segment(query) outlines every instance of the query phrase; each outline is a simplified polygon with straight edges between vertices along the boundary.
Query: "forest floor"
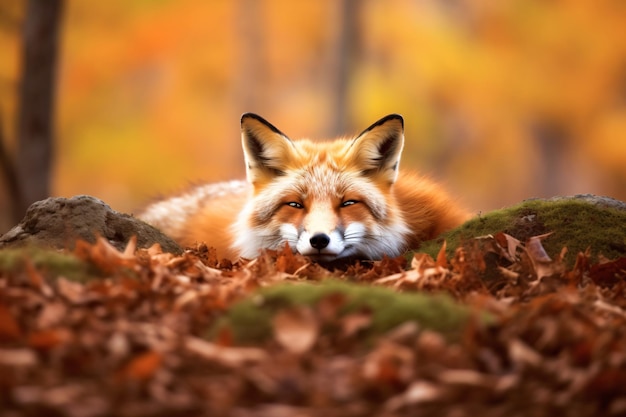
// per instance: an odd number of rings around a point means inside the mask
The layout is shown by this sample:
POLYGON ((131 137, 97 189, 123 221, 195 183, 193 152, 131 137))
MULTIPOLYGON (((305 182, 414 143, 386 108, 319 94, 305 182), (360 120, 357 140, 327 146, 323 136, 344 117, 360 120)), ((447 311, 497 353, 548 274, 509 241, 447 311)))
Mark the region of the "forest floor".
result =
POLYGON ((591 258, 590 252, 575 254, 574 266, 568 267, 562 259, 567 250, 548 256, 542 244, 546 236, 534 236, 523 243, 502 232, 467 241, 447 257, 444 246, 435 258, 419 253, 409 260, 403 257, 368 263, 351 263, 331 272, 288 250, 267 253, 252 261, 217 260, 214 251, 202 246, 178 256, 162 252, 158 246, 138 250, 132 240, 122 252, 100 239, 94 244, 79 242, 71 253, 37 249, 7 249, 0 251, 0 407, 3 416, 232 416, 573 416, 626 415, 626 259, 591 258))

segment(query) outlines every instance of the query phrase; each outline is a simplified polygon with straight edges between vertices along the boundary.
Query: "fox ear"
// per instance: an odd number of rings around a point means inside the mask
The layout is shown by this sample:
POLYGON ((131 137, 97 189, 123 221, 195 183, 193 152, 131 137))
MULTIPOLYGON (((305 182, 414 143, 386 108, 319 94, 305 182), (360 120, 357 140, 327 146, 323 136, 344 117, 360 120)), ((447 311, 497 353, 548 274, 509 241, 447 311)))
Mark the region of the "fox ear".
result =
POLYGON ((351 147, 353 154, 353 161, 364 175, 375 176, 382 175, 384 179, 388 180, 390 184, 395 182, 397 177, 401 153, 403 148, 404 140, 404 124, 402 116, 395 114, 391 114, 377 121, 365 130, 353 140, 351 147))
POLYGON ((248 181, 254 184, 270 180, 276 176, 283 175, 286 168, 286 164, 293 149, 293 142, 285 135, 274 126, 258 115, 251 113, 244 113, 241 119, 241 127, 242 143, 246 165, 246 169, 248 181))

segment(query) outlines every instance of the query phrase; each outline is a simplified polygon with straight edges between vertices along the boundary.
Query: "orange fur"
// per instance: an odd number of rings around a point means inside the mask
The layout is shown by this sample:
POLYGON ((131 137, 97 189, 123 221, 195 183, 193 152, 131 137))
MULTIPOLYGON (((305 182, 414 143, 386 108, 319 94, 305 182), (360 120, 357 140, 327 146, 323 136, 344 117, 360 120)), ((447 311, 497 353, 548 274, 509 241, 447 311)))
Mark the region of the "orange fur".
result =
POLYGON ((229 226, 234 223, 239 213, 242 209, 248 196, 244 193, 238 193, 220 199, 213 204, 203 206, 198 208, 198 211, 190 217, 186 228, 187 232, 179 237, 178 239, 181 244, 188 247, 193 246, 198 243, 206 243, 210 246, 215 247, 219 256, 231 259, 236 259, 238 255, 232 248, 233 240, 233 235, 229 226))
POLYGON ((469 217, 468 213, 437 184, 412 172, 401 172, 393 191, 398 207, 412 232, 407 244, 407 249, 418 248, 421 242, 432 239, 444 232, 454 228, 466 221, 469 217))

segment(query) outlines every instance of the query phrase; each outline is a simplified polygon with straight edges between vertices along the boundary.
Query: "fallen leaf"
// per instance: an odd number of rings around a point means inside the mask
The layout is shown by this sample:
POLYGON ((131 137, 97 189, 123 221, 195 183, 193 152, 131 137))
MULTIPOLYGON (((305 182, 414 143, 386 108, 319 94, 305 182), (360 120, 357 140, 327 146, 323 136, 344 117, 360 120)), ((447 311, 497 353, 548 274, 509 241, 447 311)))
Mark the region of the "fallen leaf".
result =
POLYGON ((29 334, 27 341, 28 345, 33 348, 41 351, 50 350, 67 341, 71 338, 71 334, 65 329, 50 329, 46 330, 42 330, 29 334))
POLYGON ((553 234, 552 233, 548 233, 542 235, 530 237, 526 243, 526 250, 531 260, 535 262, 543 262, 548 263, 552 261, 552 260, 548 255, 542 245, 541 241, 553 234))
POLYGON ((265 350, 258 348, 225 347, 194 337, 187 337, 185 343, 185 347, 188 351, 208 360, 215 362, 230 368, 238 368, 244 365, 261 362, 266 360, 268 356, 265 350))
POLYGON ((446 243, 445 239, 438 253, 436 260, 436 266, 438 267, 445 268, 449 268, 449 265, 446 256, 447 241, 446 243))
POLYGON ((12 314, 8 308, 4 305, 0 303, 0 341, 13 341, 21 338, 22 334, 21 330, 17 321, 12 314))
POLYGON ((415 359, 414 351, 400 344, 384 341, 373 351, 367 355, 363 365, 363 377, 375 384, 382 384, 394 386, 402 385, 410 381, 413 376, 413 367, 415 359))
POLYGON ((274 336, 281 346, 293 353, 298 354, 304 353, 311 349, 317 340, 319 332, 319 324, 310 307, 303 306, 283 309, 276 313, 272 322, 273 326, 274 336))
POLYGON ((79 283, 70 281, 60 276, 57 281, 57 286, 59 294, 64 297, 68 301, 73 304, 79 304, 83 303, 88 299, 87 294, 85 290, 84 285, 79 283))
POLYGON ((13 349, 0 349, 0 365, 12 367, 32 367, 39 364, 38 358, 35 353, 32 349, 22 348, 17 348, 13 349))
POLYGON ((147 351, 131 359, 129 363, 121 369, 118 375, 123 378, 144 381, 152 378, 161 365, 163 357, 160 353, 153 351, 147 351))
POLYGON ((340 320, 342 331, 342 335, 345 337, 349 337, 353 336, 363 329, 366 329, 371 326, 372 320, 372 311, 360 311, 343 316, 340 320))
POLYGON ((589 269, 589 276, 597 285, 608 286, 614 285, 620 282, 626 281, 626 256, 613 261, 592 265, 589 269))
POLYGON ((524 366, 529 365, 535 367, 539 367, 542 362, 542 357, 539 353, 523 342, 518 339, 513 339, 509 341, 508 348, 509 355, 513 363, 524 366))
POLYGON ((399 410, 403 407, 439 400, 443 395, 443 391, 435 384, 421 379, 410 384, 406 390, 401 394, 391 398, 385 403, 385 409, 394 412, 399 410))

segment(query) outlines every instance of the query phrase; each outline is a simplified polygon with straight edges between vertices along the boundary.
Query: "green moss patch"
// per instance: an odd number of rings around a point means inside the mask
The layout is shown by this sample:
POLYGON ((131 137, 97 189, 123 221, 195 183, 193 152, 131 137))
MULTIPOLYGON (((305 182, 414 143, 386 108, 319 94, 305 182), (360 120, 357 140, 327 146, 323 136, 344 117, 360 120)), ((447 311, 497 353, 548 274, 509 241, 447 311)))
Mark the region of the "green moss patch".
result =
POLYGON ((211 333, 215 334, 217 329, 227 325, 231 330, 237 344, 255 344, 268 340, 272 335, 272 319, 276 313, 282 309, 297 306, 311 306, 314 310, 322 298, 336 296, 343 297, 344 301, 338 313, 337 321, 350 312, 367 311, 372 314, 371 324, 364 332, 367 338, 381 334, 405 322, 414 321, 421 327, 438 331, 450 338, 456 338, 472 316, 470 309, 456 303, 449 297, 443 294, 399 293, 386 288, 359 285, 336 281, 327 281, 317 284, 308 283, 276 285, 259 291, 251 297, 232 306, 225 317, 211 333))
POLYGON ((448 256, 452 256, 455 249, 466 240, 476 237, 501 232, 506 233, 524 242, 530 237, 548 233, 553 233, 542 242, 547 253, 552 257, 558 255, 563 247, 567 247, 568 251, 564 262, 572 266, 578 252, 584 251, 589 247, 594 258, 600 254, 611 259, 626 256, 626 210, 601 206, 579 199, 558 199, 553 201, 547 200, 529 200, 512 207, 495 211, 473 219, 453 230, 442 235, 436 239, 426 242, 419 248, 419 252, 425 252, 435 257, 445 239, 447 242, 448 256))
POLYGON ((29 263, 39 272, 50 278, 54 278, 62 276, 70 280, 81 282, 87 281, 92 277, 94 272, 90 266, 73 255, 51 249, 46 249, 33 246, 20 248, 0 250, 0 273, 15 273, 21 271, 25 271, 29 263))

